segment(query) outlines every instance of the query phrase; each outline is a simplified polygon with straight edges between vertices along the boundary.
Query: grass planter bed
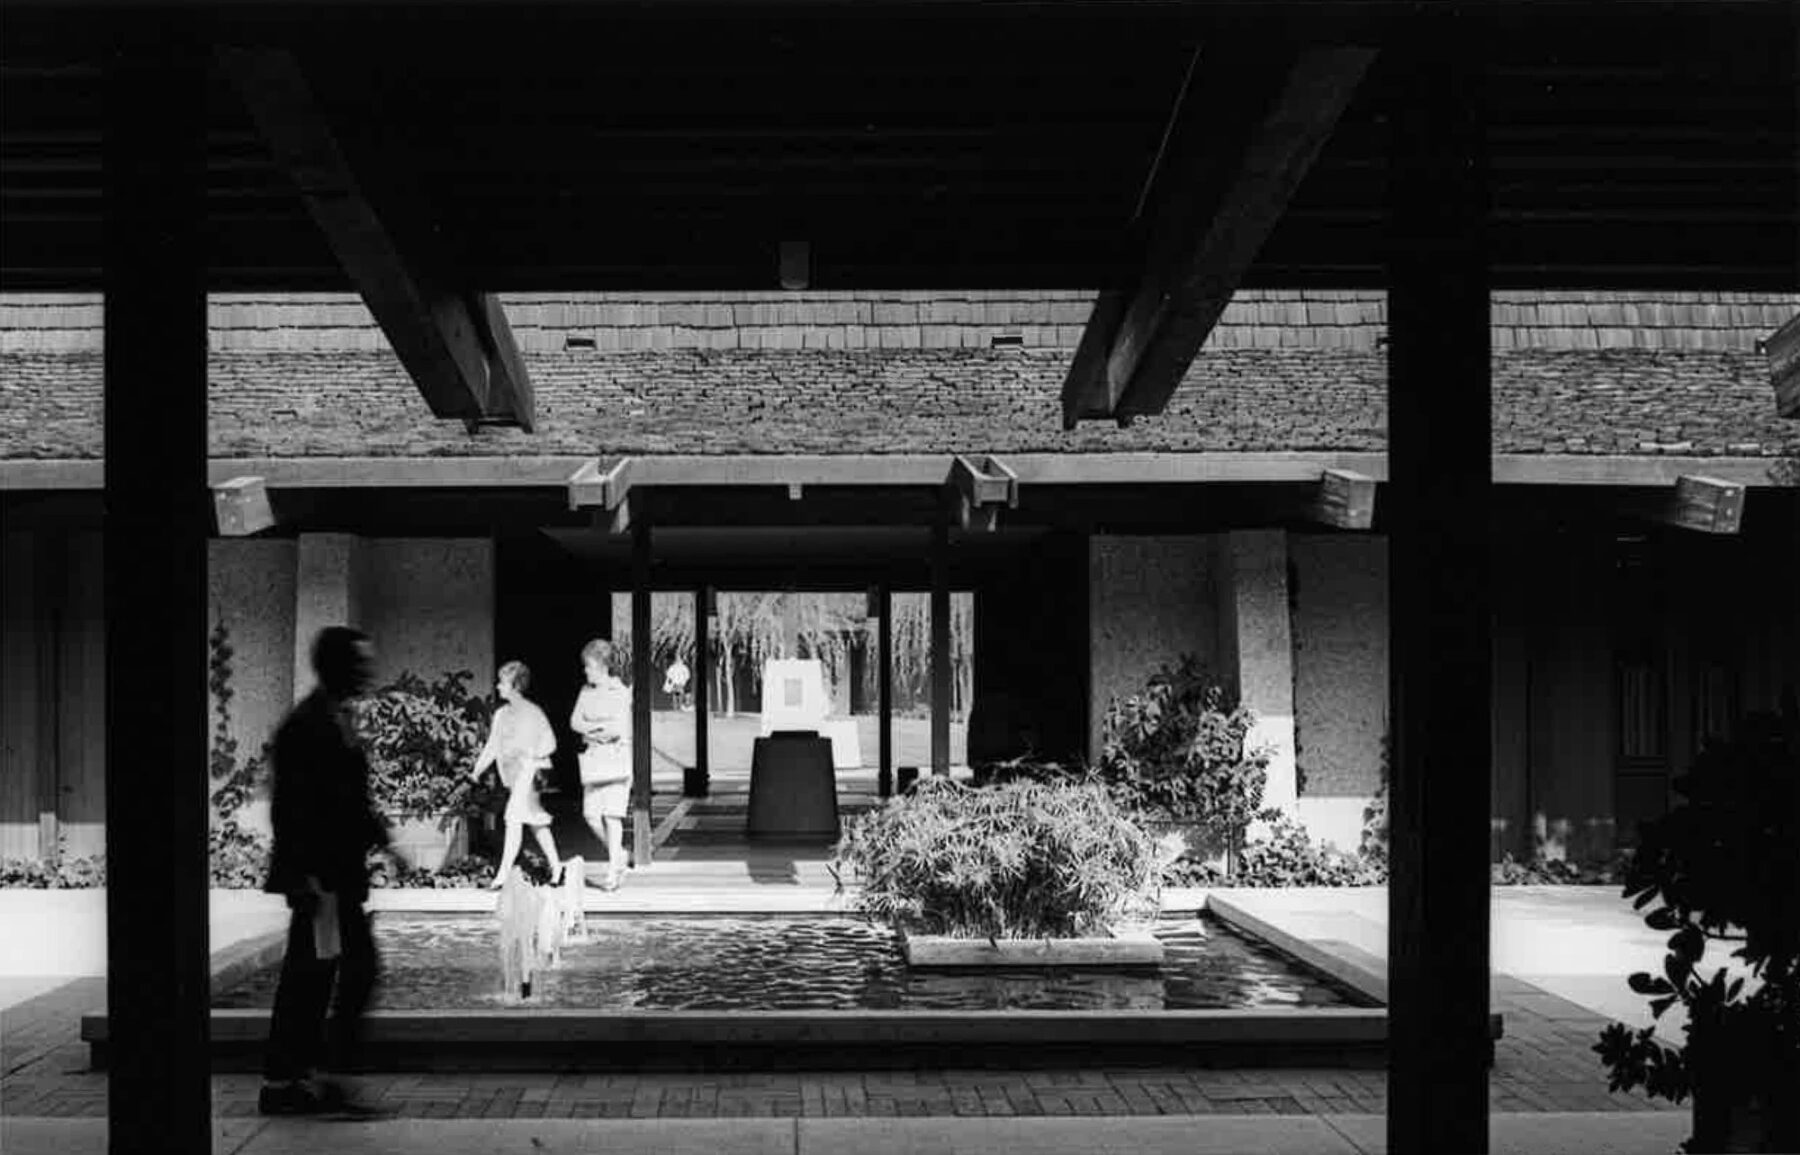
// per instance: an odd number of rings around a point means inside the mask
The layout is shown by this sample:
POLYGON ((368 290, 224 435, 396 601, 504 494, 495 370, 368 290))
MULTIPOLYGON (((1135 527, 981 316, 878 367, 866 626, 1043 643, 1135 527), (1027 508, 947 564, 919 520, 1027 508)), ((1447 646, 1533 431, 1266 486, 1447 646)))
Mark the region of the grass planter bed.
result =
POLYGON ((1054 938, 1010 938, 988 939, 900 933, 904 957, 910 968, 1109 967, 1157 966, 1165 960, 1164 945, 1148 932, 1116 933, 1104 937, 1054 938))

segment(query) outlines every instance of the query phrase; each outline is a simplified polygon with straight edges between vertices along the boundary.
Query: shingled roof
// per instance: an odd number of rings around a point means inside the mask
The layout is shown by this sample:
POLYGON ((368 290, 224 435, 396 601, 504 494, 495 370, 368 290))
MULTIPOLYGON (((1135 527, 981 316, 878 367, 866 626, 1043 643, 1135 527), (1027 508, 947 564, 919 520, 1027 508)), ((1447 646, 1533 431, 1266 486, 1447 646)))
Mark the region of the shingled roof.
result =
MULTIPOLYGON (((212 301, 211 452, 216 456, 456 456, 665 453, 1379 450, 1385 442, 1385 304, 1379 293, 1258 292, 1234 301, 1166 413, 1123 430, 1097 422, 1066 434, 1060 427, 1059 389, 1092 296, 1083 293, 689 294, 507 297, 506 305, 534 381, 540 432, 482 429, 432 419, 361 303, 352 297, 217 297, 212 301)), ((1773 456, 1800 452, 1800 423, 1779 420, 1759 340, 1800 311, 1800 294, 1497 294, 1494 309, 1495 451, 1509 453, 1773 456)), ((95 298, 0 297, 0 458, 81 459, 100 455, 100 306, 95 298)))

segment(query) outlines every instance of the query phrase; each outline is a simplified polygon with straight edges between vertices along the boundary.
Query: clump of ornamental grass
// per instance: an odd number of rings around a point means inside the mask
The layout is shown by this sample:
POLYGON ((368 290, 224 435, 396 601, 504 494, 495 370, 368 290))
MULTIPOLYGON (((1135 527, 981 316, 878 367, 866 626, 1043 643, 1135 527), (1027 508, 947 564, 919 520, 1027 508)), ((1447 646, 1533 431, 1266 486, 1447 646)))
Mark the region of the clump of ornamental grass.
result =
POLYGON ((1164 873, 1173 855, 1115 804, 1100 781, 1013 782, 976 789, 941 777, 927 777, 904 795, 849 822, 830 865, 840 893, 851 876, 862 885, 854 904, 863 916, 909 933, 971 938, 1071 938, 1105 933, 1116 924, 1154 916, 1164 873))

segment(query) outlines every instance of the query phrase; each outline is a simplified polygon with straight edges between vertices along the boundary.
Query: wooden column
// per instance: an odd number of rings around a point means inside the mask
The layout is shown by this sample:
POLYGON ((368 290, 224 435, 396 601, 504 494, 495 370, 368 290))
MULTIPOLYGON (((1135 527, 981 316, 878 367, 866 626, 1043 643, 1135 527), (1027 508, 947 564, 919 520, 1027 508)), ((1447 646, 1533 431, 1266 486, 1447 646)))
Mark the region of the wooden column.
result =
POLYGON ((694 602, 695 640, 695 661, 692 679, 695 716, 695 765, 702 782, 708 782, 710 774, 709 735, 711 639, 708 606, 710 594, 706 587, 696 590, 694 602))
POLYGON ((930 724, 931 770, 934 775, 949 775, 950 769, 951 666, 950 657, 950 593, 948 581, 948 517, 940 516, 933 525, 930 559, 930 581, 931 720, 930 724))
POLYGON ((886 781, 894 783, 894 771, 891 716, 892 708, 892 623, 893 597, 891 585, 884 581, 879 588, 880 614, 877 631, 878 665, 877 669, 879 730, 878 735, 879 757, 879 771, 886 781))
POLYGON ((1387 519, 1389 527, 1392 722, 1388 1150, 1393 1155, 1450 1150, 1479 1153, 1488 1151, 1489 953, 1489 821, 1491 769, 1490 401, 1488 264, 1483 241, 1486 192, 1478 31, 1465 11, 1436 9, 1414 15, 1403 33, 1404 64, 1393 71, 1399 91, 1390 116, 1389 382, 1387 519))
POLYGON ((651 864, 652 735, 651 586, 651 541, 649 524, 641 520, 632 526, 632 605, 631 628, 632 660, 632 763, 633 767, 632 802, 632 855, 635 867, 642 868, 651 864))
POLYGON ((196 17, 160 12, 113 14, 115 38, 105 74, 104 188, 106 201, 104 319, 106 709, 107 1003, 110 1016, 109 1150, 113 1152, 210 1151, 212 1140, 209 1059, 207 542, 212 516, 206 457, 207 332, 204 228, 206 68, 196 17))

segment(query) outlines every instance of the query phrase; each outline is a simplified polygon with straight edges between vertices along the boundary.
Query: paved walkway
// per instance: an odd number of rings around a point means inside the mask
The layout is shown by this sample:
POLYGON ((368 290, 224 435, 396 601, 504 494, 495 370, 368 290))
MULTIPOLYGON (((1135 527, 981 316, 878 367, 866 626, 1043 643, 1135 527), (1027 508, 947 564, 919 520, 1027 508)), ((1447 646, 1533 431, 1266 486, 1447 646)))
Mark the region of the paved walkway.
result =
MULTIPOLYGON (((295 1121, 222 1121, 215 1129, 214 1151, 221 1155, 303 1155, 327 1145, 338 1155, 439 1155, 443 1152, 567 1155, 625 1151, 643 1155, 892 1155, 1206 1155, 1252 1151, 1265 1155, 1382 1155, 1385 1121, 1371 1114, 1327 1117, 1263 1118, 1217 1115, 1198 1127, 1191 1120, 1148 1117, 1097 1119, 810 1119, 630 1122, 496 1121, 394 1121, 372 1124, 341 1124, 295 1121)), ((1490 1128, 1493 1155, 1644 1155, 1673 1152, 1688 1133, 1686 1119, 1661 1115, 1538 1114, 1493 1116, 1490 1128)), ((101 1155, 105 1150, 105 1120, 0 1120, 0 1149, 11 1155, 101 1155)))

